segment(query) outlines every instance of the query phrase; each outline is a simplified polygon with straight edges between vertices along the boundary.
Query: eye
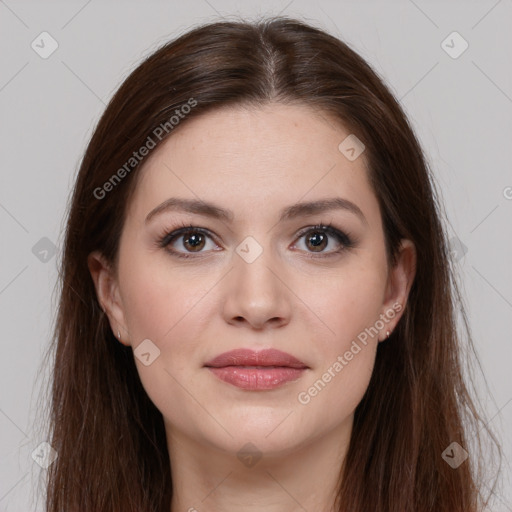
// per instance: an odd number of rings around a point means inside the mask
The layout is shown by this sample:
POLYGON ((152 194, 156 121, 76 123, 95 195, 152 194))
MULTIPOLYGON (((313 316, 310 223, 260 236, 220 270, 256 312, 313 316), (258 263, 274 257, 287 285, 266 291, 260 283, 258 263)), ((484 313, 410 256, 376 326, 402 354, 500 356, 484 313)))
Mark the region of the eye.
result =
MULTIPOLYGON (((334 255, 354 247, 354 242, 348 235, 329 224, 320 224, 306 228, 299 233, 298 240, 293 247, 308 253, 309 257, 326 257, 334 255)), ((208 230, 192 225, 187 225, 170 232, 166 231, 158 240, 158 246, 164 248, 176 257, 187 258, 203 255, 208 252, 221 250, 208 230)))
POLYGON ((319 256, 326 256, 334 254, 353 247, 353 242, 347 234, 335 228, 331 225, 320 224, 306 229, 299 233, 299 241, 303 242, 295 244, 300 249, 310 253, 319 253, 319 256), (326 251, 327 248, 331 250, 326 251))
POLYGON ((193 253, 203 253, 212 250, 216 250, 217 245, 213 241, 211 235, 205 229, 190 225, 173 231, 164 235, 159 242, 160 247, 165 247, 170 252, 179 257, 193 257, 193 253))

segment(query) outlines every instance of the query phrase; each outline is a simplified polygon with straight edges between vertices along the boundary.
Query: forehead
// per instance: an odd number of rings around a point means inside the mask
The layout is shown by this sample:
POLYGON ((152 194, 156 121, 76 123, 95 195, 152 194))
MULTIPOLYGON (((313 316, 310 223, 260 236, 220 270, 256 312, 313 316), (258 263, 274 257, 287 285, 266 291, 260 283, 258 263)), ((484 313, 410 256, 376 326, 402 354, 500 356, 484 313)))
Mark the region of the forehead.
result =
POLYGON ((239 217, 276 210, 295 202, 336 196, 360 203, 361 209, 372 210, 378 206, 369 182, 364 152, 351 162, 338 147, 351 134, 347 129, 327 114, 304 105, 286 105, 273 103, 260 107, 233 107, 217 109, 187 121, 151 154, 142 167, 130 209, 141 215, 170 196, 200 199, 230 207, 239 217))

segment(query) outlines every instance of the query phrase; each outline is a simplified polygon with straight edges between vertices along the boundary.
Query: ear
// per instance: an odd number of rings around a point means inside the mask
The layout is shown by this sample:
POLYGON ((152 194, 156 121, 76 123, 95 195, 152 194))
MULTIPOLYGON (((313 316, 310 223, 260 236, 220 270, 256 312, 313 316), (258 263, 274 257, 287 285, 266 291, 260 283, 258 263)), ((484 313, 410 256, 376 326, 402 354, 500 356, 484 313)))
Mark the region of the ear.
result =
POLYGON ((115 337, 124 345, 130 346, 128 331, 125 320, 124 310, 120 296, 117 278, 114 271, 111 266, 99 251, 95 251, 88 255, 88 267, 95 286, 96 292, 100 305, 109 318, 110 325, 115 337), (120 338, 117 337, 119 332, 120 338))
POLYGON ((411 287, 413 283, 416 272, 417 255, 415 246, 409 239, 402 239, 401 244, 395 265, 389 269, 388 279, 382 313, 388 320, 384 328, 381 341, 386 340, 386 331, 393 332, 405 309, 411 287))

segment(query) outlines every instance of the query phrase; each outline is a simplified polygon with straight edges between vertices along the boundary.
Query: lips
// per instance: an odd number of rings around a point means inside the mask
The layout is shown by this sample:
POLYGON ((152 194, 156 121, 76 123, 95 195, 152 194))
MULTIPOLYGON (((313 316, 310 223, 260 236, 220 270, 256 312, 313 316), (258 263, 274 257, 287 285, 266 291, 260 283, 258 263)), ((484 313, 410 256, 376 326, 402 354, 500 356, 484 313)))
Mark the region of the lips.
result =
POLYGON ((309 367, 290 354, 274 349, 268 349, 257 352, 250 349, 237 349, 221 354, 205 364, 206 367, 220 368, 229 366, 262 367, 284 367, 300 369, 305 369, 309 367))
POLYGON ((248 391, 257 391, 270 390, 281 386, 286 383, 300 378, 308 366, 289 354, 273 349, 268 349, 258 352, 248 349, 237 349, 220 355, 204 365, 218 378, 229 384, 248 391))

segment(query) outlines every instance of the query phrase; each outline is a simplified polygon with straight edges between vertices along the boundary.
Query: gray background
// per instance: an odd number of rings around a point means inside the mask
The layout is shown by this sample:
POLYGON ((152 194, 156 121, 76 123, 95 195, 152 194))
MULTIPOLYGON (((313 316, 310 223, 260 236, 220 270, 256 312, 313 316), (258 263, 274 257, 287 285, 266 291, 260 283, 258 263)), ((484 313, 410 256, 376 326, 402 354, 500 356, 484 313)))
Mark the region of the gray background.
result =
MULTIPOLYGON (((0 0, 0 27, 1 55, 0 76, 1 148, 0 224, 1 228, 0 285, 1 340, 0 365, 0 511, 43 510, 37 482, 43 471, 32 459, 31 452, 44 440, 34 421, 38 418, 38 393, 48 373, 41 359, 50 339, 55 303, 56 262, 60 252, 66 203, 84 148, 107 101, 130 71, 157 46, 198 23, 235 15, 284 14, 308 20, 342 38, 371 63, 401 102, 426 151, 444 199, 455 256, 476 346, 490 393, 485 395, 484 378, 476 378, 485 403, 487 420, 502 438, 505 455, 504 479, 492 510, 512 510, 512 488, 509 462, 512 458, 512 388, 511 384, 512 254, 511 229, 512 209, 512 67, 512 0, 452 1, 403 0, 395 2, 306 0, 258 1, 213 0, 125 2, 104 1, 28 2, 0 0), (58 42, 58 49, 45 60, 30 45, 45 30, 58 42), (441 43, 455 30, 470 44, 457 59, 448 55, 441 43), (53 243, 58 253, 52 256, 53 243)), ((460 41, 454 41, 452 52, 461 48, 460 41)))

